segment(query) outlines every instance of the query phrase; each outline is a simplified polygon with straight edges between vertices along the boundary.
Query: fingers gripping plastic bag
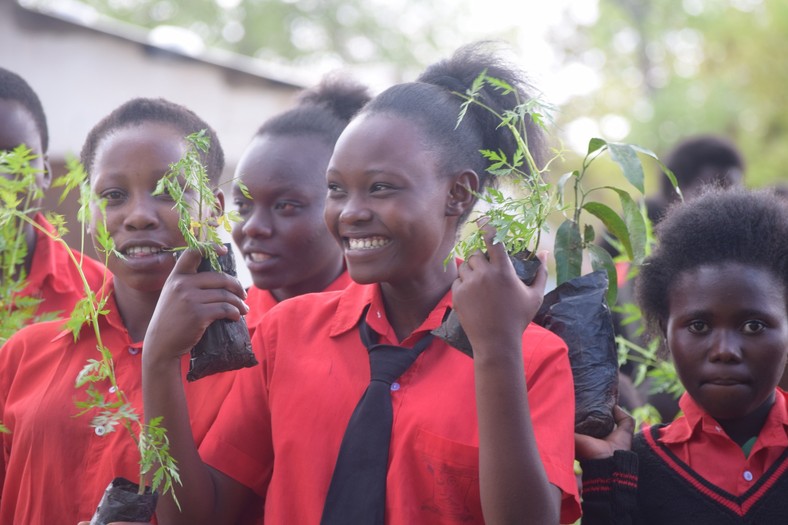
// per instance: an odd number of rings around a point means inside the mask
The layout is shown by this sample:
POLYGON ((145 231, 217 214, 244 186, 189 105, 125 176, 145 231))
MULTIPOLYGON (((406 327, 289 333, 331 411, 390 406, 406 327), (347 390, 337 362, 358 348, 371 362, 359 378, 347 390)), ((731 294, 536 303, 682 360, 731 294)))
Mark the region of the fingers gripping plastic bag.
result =
MULTIPOLYGON (((455 310, 451 310, 448 316, 439 327, 431 331, 432 334, 444 340, 450 345, 464 353, 470 357, 473 357, 473 351, 472 346, 454 311, 455 310)), ((513 255, 509 255, 510 260, 519 279, 527 285, 530 285, 535 279, 537 271, 541 264, 539 259, 530 257, 530 252, 526 251, 513 255)))
POLYGON ((600 438, 608 435, 614 428, 613 408, 618 398, 618 364, 612 316, 605 299, 608 283, 606 271, 597 271, 563 283, 547 294, 533 322, 551 331, 562 338, 568 346, 570 362, 574 379, 576 411, 575 432, 600 438))
MULTIPOLYGON (((244 317, 237 321, 233 321, 222 319, 214 321, 206 330, 203 336, 191 352, 190 368, 187 374, 187 381, 193 381, 217 373, 253 366, 258 363, 252 350, 248 328, 244 317)), ((232 248, 228 245, 228 250, 226 254, 219 256, 219 262, 223 272, 235 277, 237 273, 232 248)), ((198 268, 198 272, 212 271, 210 263, 207 259, 203 259, 198 268)))

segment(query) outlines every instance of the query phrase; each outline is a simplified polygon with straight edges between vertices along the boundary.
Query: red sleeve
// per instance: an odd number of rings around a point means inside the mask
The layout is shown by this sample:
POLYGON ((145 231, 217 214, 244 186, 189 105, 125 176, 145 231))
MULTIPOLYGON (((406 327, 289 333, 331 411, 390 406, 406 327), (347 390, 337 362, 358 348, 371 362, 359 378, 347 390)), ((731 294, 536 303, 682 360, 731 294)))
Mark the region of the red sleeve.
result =
POLYGON ((43 324, 34 327, 30 326, 23 328, 8 339, 0 349, 0 422, 9 429, 9 433, 0 434, 0 441, 2 445, 2 451, 0 451, 0 494, 2 494, 5 483, 7 464, 12 444, 15 421, 11 420, 11 415, 6 413, 6 406, 15 376, 31 337, 45 333, 41 328, 43 324))
POLYGON ((268 369, 271 364, 270 357, 266 359, 265 344, 262 339, 266 331, 261 329, 256 331, 252 339, 252 345, 260 365, 237 371, 232 387, 215 420, 204 439, 199 450, 204 462, 253 490, 264 499, 271 477, 274 460, 270 411, 268 402, 267 377, 268 369))
POLYGON ((545 329, 531 324, 525 332, 523 338, 523 348, 526 371, 526 381, 532 421, 538 448, 549 481, 562 491, 561 514, 561 523, 573 523, 581 516, 577 480, 574 471, 574 418, 575 414, 573 378, 566 345, 559 337, 545 329))

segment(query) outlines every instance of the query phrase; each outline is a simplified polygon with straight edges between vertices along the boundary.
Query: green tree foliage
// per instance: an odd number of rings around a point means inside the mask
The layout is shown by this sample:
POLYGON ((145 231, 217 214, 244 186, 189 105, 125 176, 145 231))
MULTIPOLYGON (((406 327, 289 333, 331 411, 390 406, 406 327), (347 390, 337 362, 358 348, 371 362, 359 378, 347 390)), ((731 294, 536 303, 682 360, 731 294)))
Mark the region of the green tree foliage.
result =
POLYGON ((562 117, 564 125, 582 116, 600 120, 609 115, 618 115, 627 119, 632 127, 629 136, 615 138, 648 145, 653 150, 664 153, 682 137, 695 133, 714 132, 726 135, 736 142, 746 156, 748 185, 761 186, 785 179, 784 166, 788 160, 788 151, 783 147, 788 133, 788 106, 782 103, 784 86, 788 78, 788 63, 776 57, 788 40, 788 3, 766 0, 669 0, 662 2, 643 0, 599 0, 599 17, 591 26, 571 28, 562 27, 553 42, 562 48, 565 60, 579 62, 594 68, 602 78, 600 88, 569 102, 562 117))
POLYGON ((456 46, 459 37, 452 22, 462 13, 464 3, 447 0, 434 0, 430 2, 412 2, 403 0, 132 0, 81 0, 86 4, 111 17, 147 28, 168 25, 189 29, 201 37, 205 45, 230 50, 244 55, 297 65, 325 62, 338 64, 371 63, 394 64, 419 68, 441 56, 446 48, 456 46))

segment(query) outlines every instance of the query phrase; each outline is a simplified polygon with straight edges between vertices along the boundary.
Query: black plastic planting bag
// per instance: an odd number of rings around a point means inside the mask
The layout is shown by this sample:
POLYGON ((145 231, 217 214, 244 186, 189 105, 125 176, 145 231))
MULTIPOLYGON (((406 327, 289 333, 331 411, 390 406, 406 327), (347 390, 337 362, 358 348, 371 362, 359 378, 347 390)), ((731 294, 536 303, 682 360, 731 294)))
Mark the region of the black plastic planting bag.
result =
MULTIPOLYGON (((187 381, 193 381, 217 373, 253 366, 258 363, 252 350, 248 328, 244 317, 237 321, 221 319, 213 322, 206 330, 203 336, 191 352, 190 368, 187 375, 187 381)), ((235 277, 236 273, 235 261, 232 249, 228 243, 228 250, 226 254, 219 256, 219 262, 223 272, 235 277)), ((198 268, 198 272, 213 271, 209 259, 205 257, 198 268)))
MULTIPOLYGON (((432 334, 444 340, 450 345, 471 357, 473 357, 472 347, 463 328, 460 324, 458 317, 452 309, 447 317, 439 327, 431 331, 432 334)), ((528 286, 534 281, 538 269, 541 263, 537 258, 528 259, 529 252, 523 252, 509 257, 513 265, 518 278, 528 286)))
POLYGON ((133 522, 150 522, 154 514, 158 499, 158 493, 151 491, 150 487, 145 487, 144 494, 138 494, 138 485, 124 478, 114 478, 105 491, 89 525, 105 525, 109 523, 122 521, 133 522))
POLYGON ((574 382, 576 411, 575 432, 600 438, 608 435, 614 428, 613 408, 617 401, 618 393, 618 364, 612 316, 605 299, 608 284, 606 271, 598 271, 564 282, 545 296, 542 306, 532 321, 560 336, 567 343, 574 382))

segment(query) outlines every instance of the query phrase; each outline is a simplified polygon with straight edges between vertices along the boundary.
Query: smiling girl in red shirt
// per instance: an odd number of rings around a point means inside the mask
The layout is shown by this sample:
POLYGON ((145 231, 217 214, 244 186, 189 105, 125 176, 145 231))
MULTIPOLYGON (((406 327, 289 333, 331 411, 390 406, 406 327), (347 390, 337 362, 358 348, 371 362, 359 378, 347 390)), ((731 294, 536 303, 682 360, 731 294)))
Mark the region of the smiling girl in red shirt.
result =
POLYGON ((315 88, 303 93, 298 106, 272 118, 262 125, 243 154, 236 170, 236 177, 248 188, 249 200, 237 183, 233 186, 232 197, 242 219, 233 226, 233 240, 241 251, 254 283, 248 290, 246 302, 250 309, 245 319, 251 332, 265 313, 281 301, 305 293, 340 290, 349 284, 350 278, 345 270, 342 251, 328 231, 323 218, 325 199, 325 173, 335 142, 351 118, 370 98, 365 87, 336 77, 327 79, 315 88))
POLYGON ((737 189, 711 189, 694 199, 670 208, 658 228, 658 247, 641 269, 637 281, 637 298, 651 331, 665 342, 686 392, 679 402, 684 414, 673 422, 644 429, 632 439, 633 420, 619 410, 619 427, 603 441, 580 435, 576 436, 577 452, 583 466, 584 524, 676 524, 727 523, 734 524, 783 523, 788 513, 788 409, 785 392, 777 388, 788 358, 788 208, 774 194, 737 189))
MULTIPOLYGON (((320 523, 346 425, 370 379, 370 359, 359 333, 362 321, 387 344, 413 345, 440 324, 449 309, 455 308, 476 352, 473 359, 434 338, 409 369, 390 384, 393 415, 384 503, 377 509, 382 523, 401 524, 572 522, 580 515, 572 466, 574 406, 573 385, 566 348, 558 336, 529 323, 541 303, 546 279, 544 266, 530 288, 518 280, 502 245, 492 243, 492 231, 486 231, 489 259, 477 252, 461 265, 445 264, 464 221, 489 178, 480 149, 504 150, 510 158, 516 146, 492 115, 472 107, 462 124, 455 128, 462 101, 453 91, 465 92, 482 71, 518 87, 520 102, 530 98, 522 77, 481 45, 462 49, 452 59, 431 66, 416 82, 394 86, 373 99, 341 134, 329 164, 325 220, 342 248, 353 283, 343 291, 295 297, 270 310, 256 331, 252 342, 262 366, 238 372, 232 393, 198 455, 189 432, 177 362, 214 318, 236 317, 244 311, 242 296, 229 293, 219 278, 209 286, 193 284, 196 253, 179 259, 149 328, 144 366, 146 410, 149 416, 163 415, 184 484, 181 514, 167 497, 159 503, 161 523, 233 523, 238 512, 253 503, 264 509, 266 525, 320 523)), ((516 105, 515 95, 484 89, 484 102, 500 109, 516 105)), ((535 147, 541 143, 537 126, 531 124, 527 143, 535 147)))
MULTIPOLYGON (((134 481, 138 475, 139 452, 133 440, 124 430, 112 431, 90 427, 93 412, 74 417, 79 411, 73 402, 84 393, 75 389, 75 381, 89 359, 98 359, 96 335, 85 325, 75 340, 70 331, 64 331, 60 320, 23 328, 0 350, 0 418, 11 432, 2 435, 3 452, 0 459, 0 524, 74 523, 92 515, 108 483, 118 475, 134 481)), ((142 407, 141 362, 144 336, 163 285, 175 263, 171 249, 185 245, 171 198, 153 194, 158 182, 187 151, 186 135, 205 129, 211 141, 209 152, 200 155, 212 182, 217 185, 224 164, 223 153, 215 133, 202 119, 186 108, 161 99, 134 99, 119 107, 90 131, 80 157, 90 178, 91 191, 106 203, 106 227, 122 257, 111 255, 107 263, 113 275, 101 292, 110 296, 105 309, 109 312, 99 320, 103 344, 111 351, 117 381, 140 417, 142 407)), ((230 387, 232 375, 218 374, 184 386, 191 414, 194 443, 199 444, 230 387)), ((94 203, 88 229, 95 235, 102 214, 94 203)), ((114 391, 108 379, 95 385, 110 397, 114 391)), ((188 371, 189 358, 185 355, 177 365, 188 371)), ((238 293, 244 293, 239 283, 235 282, 238 293)))

